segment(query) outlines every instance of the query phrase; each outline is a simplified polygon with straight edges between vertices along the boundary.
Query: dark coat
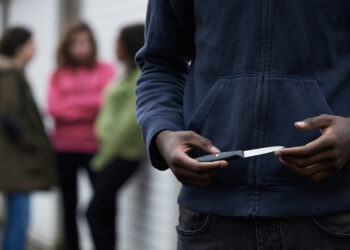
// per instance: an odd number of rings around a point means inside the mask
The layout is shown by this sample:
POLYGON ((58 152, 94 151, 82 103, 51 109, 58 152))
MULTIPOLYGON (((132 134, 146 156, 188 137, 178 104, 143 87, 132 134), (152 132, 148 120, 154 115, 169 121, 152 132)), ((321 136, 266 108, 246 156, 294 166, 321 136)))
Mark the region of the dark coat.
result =
POLYGON ((55 182, 55 160, 37 107, 33 99, 30 88, 24 76, 14 65, 9 59, 0 56, 0 190, 11 192, 19 191, 23 192, 37 190, 44 190, 53 186, 55 182))
MULTIPOLYGON (((223 151, 243 150, 278 145, 289 147, 304 145, 320 136, 320 130, 302 131, 296 129, 292 123, 322 114, 332 114, 346 117, 350 116, 350 1, 338 0, 233 0, 150 0, 148 8, 145 45, 135 58, 142 72, 137 85, 137 115, 153 166, 163 170, 169 168, 153 143, 155 135, 165 129, 176 131, 192 130, 211 140, 213 144, 223 151)), ((207 188, 183 186, 179 198, 179 205, 196 211, 231 216, 261 216, 274 217, 305 216, 350 210, 350 163, 335 175, 316 183, 312 183, 281 164, 273 154, 248 159, 231 161, 228 167, 221 170, 207 188)), ((190 155, 195 157, 205 154, 196 148, 190 155)))

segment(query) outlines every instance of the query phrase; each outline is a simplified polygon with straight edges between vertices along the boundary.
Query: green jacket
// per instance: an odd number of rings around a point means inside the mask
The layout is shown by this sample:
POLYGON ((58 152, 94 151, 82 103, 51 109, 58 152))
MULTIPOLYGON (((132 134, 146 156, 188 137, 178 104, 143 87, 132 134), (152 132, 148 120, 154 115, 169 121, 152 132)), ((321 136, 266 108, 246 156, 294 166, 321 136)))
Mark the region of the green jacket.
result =
POLYGON ((35 190, 44 190, 50 188, 55 182, 55 164, 54 155, 52 151, 42 123, 41 118, 36 105, 33 99, 30 88, 22 73, 14 65, 11 60, 4 57, 0 57, 0 190, 8 192, 14 192, 18 191, 23 192, 35 190))
POLYGON ((100 170, 110 163, 113 159, 120 158, 126 160, 131 160, 135 161, 140 160, 145 156, 145 148, 142 139, 140 130, 136 120, 135 107, 136 98, 135 95, 136 81, 140 73, 138 69, 136 69, 128 73, 125 78, 118 83, 109 85, 105 91, 104 102, 96 122, 96 130, 99 146, 98 152, 92 160, 91 165, 94 170, 100 170))

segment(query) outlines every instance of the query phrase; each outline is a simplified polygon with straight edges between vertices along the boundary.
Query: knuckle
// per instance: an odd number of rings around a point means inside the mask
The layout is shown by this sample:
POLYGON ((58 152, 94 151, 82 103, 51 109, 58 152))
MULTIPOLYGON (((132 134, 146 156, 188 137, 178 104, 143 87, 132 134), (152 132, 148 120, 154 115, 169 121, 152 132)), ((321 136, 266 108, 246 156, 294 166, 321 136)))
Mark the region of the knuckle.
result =
POLYGON ((196 136, 196 133, 194 131, 190 130, 188 131, 186 131, 185 134, 187 137, 192 138, 196 136))
POLYGON ((329 115, 327 114, 322 114, 317 117, 324 120, 328 119, 327 120, 329 119, 329 115))
POLYGON ((202 139, 202 143, 207 146, 210 146, 212 144, 210 140, 206 138, 203 137, 202 139))
POLYGON ((312 126, 315 124, 315 119, 318 119, 316 118, 308 118, 304 120, 305 122, 312 126))
POLYGON ((331 122, 333 118, 333 116, 328 114, 323 114, 319 116, 321 117, 321 119, 325 120, 327 122, 331 122))

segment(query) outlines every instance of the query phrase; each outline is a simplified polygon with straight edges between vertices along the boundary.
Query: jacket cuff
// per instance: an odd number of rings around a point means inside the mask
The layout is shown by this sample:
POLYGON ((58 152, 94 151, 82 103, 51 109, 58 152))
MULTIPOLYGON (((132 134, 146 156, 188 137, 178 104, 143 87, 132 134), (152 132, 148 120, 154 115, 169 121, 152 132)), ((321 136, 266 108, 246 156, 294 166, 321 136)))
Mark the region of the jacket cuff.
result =
POLYGON ((168 170, 169 166, 161 155, 157 147, 155 142, 155 138, 157 134, 164 130, 179 131, 183 131, 183 126, 175 122, 174 119, 166 117, 160 117, 157 119, 151 119, 143 125, 142 130, 144 142, 146 143, 148 155, 152 165, 159 170, 168 170))

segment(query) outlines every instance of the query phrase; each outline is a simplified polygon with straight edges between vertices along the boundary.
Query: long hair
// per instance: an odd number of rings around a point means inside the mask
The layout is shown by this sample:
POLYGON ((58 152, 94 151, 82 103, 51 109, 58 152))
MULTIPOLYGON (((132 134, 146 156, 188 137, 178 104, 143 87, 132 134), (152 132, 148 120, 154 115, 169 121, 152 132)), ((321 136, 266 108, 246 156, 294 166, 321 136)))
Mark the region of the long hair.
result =
POLYGON ((32 33, 30 31, 23 27, 13 27, 5 30, 2 35, 0 41, 0 54, 11 58, 15 57, 18 50, 19 49, 32 37, 32 33))
POLYGON ((130 60, 133 64, 132 65, 133 67, 137 67, 136 66, 134 59, 137 52, 141 49, 144 44, 144 34, 145 26, 142 24, 137 24, 133 25, 127 26, 122 29, 120 33, 119 38, 126 53, 130 60))
POLYGON ((57 50, 57 55, 56 53, 58 67, 73 67, 77 66, 77 63, 72 56, 69 51, 70 46, 74 36, 78 33, 83 32, 87 32, 89 35, 90 41, 92 48, 92 52, 90 56, 86 62, 85 65, 91 68, 95 66, 96 62, 97 52, 97 46, 95 38, 91 28, 85 23, 80 21, 76 21, 68 24, 61 35, 59 43, 57 50))

